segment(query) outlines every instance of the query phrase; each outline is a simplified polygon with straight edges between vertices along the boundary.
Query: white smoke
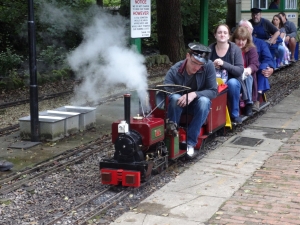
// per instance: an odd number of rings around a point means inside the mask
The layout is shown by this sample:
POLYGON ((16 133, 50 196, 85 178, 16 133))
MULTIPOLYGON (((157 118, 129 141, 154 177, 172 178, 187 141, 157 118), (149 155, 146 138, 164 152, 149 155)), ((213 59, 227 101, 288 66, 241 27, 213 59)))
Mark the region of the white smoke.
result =
POLYGON ((128 47, 129 36, 126 31, 126 19, 120 16, 111 15, 99 9, 99 13, 93 18, 89 26, 83 30, 83 34, 84 40, 75 50, 68 55, 68 62, 72 69, 79 77, 83 77, 83 83, 77 89, 73 104, 83 103, 87 101, 95 103, 112 91, 115 91, 124 85, 127 89, 137 90, 140 99, 145 99, 147 94, 147 71, 144 63, 145 59, 142 55, 138 53, 134 47, 128 47))

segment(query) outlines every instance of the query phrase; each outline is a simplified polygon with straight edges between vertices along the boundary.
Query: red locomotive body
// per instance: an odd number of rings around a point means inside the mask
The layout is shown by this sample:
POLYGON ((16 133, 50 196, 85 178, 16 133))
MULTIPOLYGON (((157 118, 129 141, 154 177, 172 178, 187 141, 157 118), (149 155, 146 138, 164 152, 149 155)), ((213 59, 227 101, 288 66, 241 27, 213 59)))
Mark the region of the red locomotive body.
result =
MULTIPOLYGON (((138 116, 137 117, 131 118, 130 121, 130 128, 133 130, 137 131, 141 136, 143 141, 143 145, 144 147, 148 147, 160 141, 163 141, 165 136, 164 131, 164 120, 160 118, 145 118, 138 116)), ((120 120, 116 121, 112 124, 112 141, 114 144, 116 140, 119 135, 118 130, 118 124, 122 121, 120 120)))

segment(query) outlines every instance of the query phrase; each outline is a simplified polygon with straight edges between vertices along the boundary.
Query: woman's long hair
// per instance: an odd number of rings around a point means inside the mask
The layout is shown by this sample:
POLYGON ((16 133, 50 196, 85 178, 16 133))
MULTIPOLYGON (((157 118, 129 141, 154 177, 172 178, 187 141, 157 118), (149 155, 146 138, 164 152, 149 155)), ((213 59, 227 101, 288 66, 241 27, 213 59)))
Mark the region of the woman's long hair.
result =
POLYGON ((254 42, 253 44, 252 36, 248 30, 248 29, 242 26, 238 26, 240 27, 237 27, 232 35, 230 40, 235 43, 235 40, 238 39, 246 40, 247 38, 247 42, 245 46, 242 50, 246 51, 245 52, 249 51, 250 48, 255 47, 254 42))
POLYGON ((274 17, 275 17, 279 19, 279 29, 283 27, 283 25, 284 27, 283 22, 279 14, 278 15, 274 15, 272 21, 272 23, 274 26, 273 21, 274 17))

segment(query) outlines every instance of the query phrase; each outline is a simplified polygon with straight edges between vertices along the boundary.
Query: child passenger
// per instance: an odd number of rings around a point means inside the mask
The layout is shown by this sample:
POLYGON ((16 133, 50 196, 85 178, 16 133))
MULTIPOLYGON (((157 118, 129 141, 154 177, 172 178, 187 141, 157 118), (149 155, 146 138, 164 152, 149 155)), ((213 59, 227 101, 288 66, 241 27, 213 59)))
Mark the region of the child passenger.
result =
POLYGON ((248 97, 248 99, 244 101, 246 105, 245 110, 245 114, 246 116, 250 116, 254 113, 252 113, 252 108, 253 102, 252 93, 256 93, 257 91, 257 84, 256 71, 257 73, 259 67, 259 63, 257 51, 255 46, 252 40, 252 36, 250 32, 249 32, 247 28, 240 26, 234 32, 231 38, 232 43, 233 42, 241 49, 244 63, 244 68, 243 79, 246 86, 248 97))

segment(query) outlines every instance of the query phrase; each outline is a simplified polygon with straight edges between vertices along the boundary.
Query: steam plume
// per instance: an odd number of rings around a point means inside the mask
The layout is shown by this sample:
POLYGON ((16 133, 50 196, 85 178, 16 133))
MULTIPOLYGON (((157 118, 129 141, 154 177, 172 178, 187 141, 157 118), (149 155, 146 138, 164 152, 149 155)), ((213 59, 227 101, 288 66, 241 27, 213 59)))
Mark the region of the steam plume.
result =
POLYGON ((128 47, 128 40, 129 36, 126 32, 126 21, 123 17, 109 14, 99 9, 99 13, 93 18, 90 25, 83 29, 83 34, 84 40, 73 52, 68 55, 68 61, 73 71, 75 71, 77 75, 84 78, 84 82, 78 89, 74 101, 81 102, 87 101, 92 102, 96 102, 107 93, 117 89, 124 84, 126 88, 137 90, 140 99, 145 99, 147 87, 147 71, 144 62, 144 57, 135 50, 137 49, 128 47))

